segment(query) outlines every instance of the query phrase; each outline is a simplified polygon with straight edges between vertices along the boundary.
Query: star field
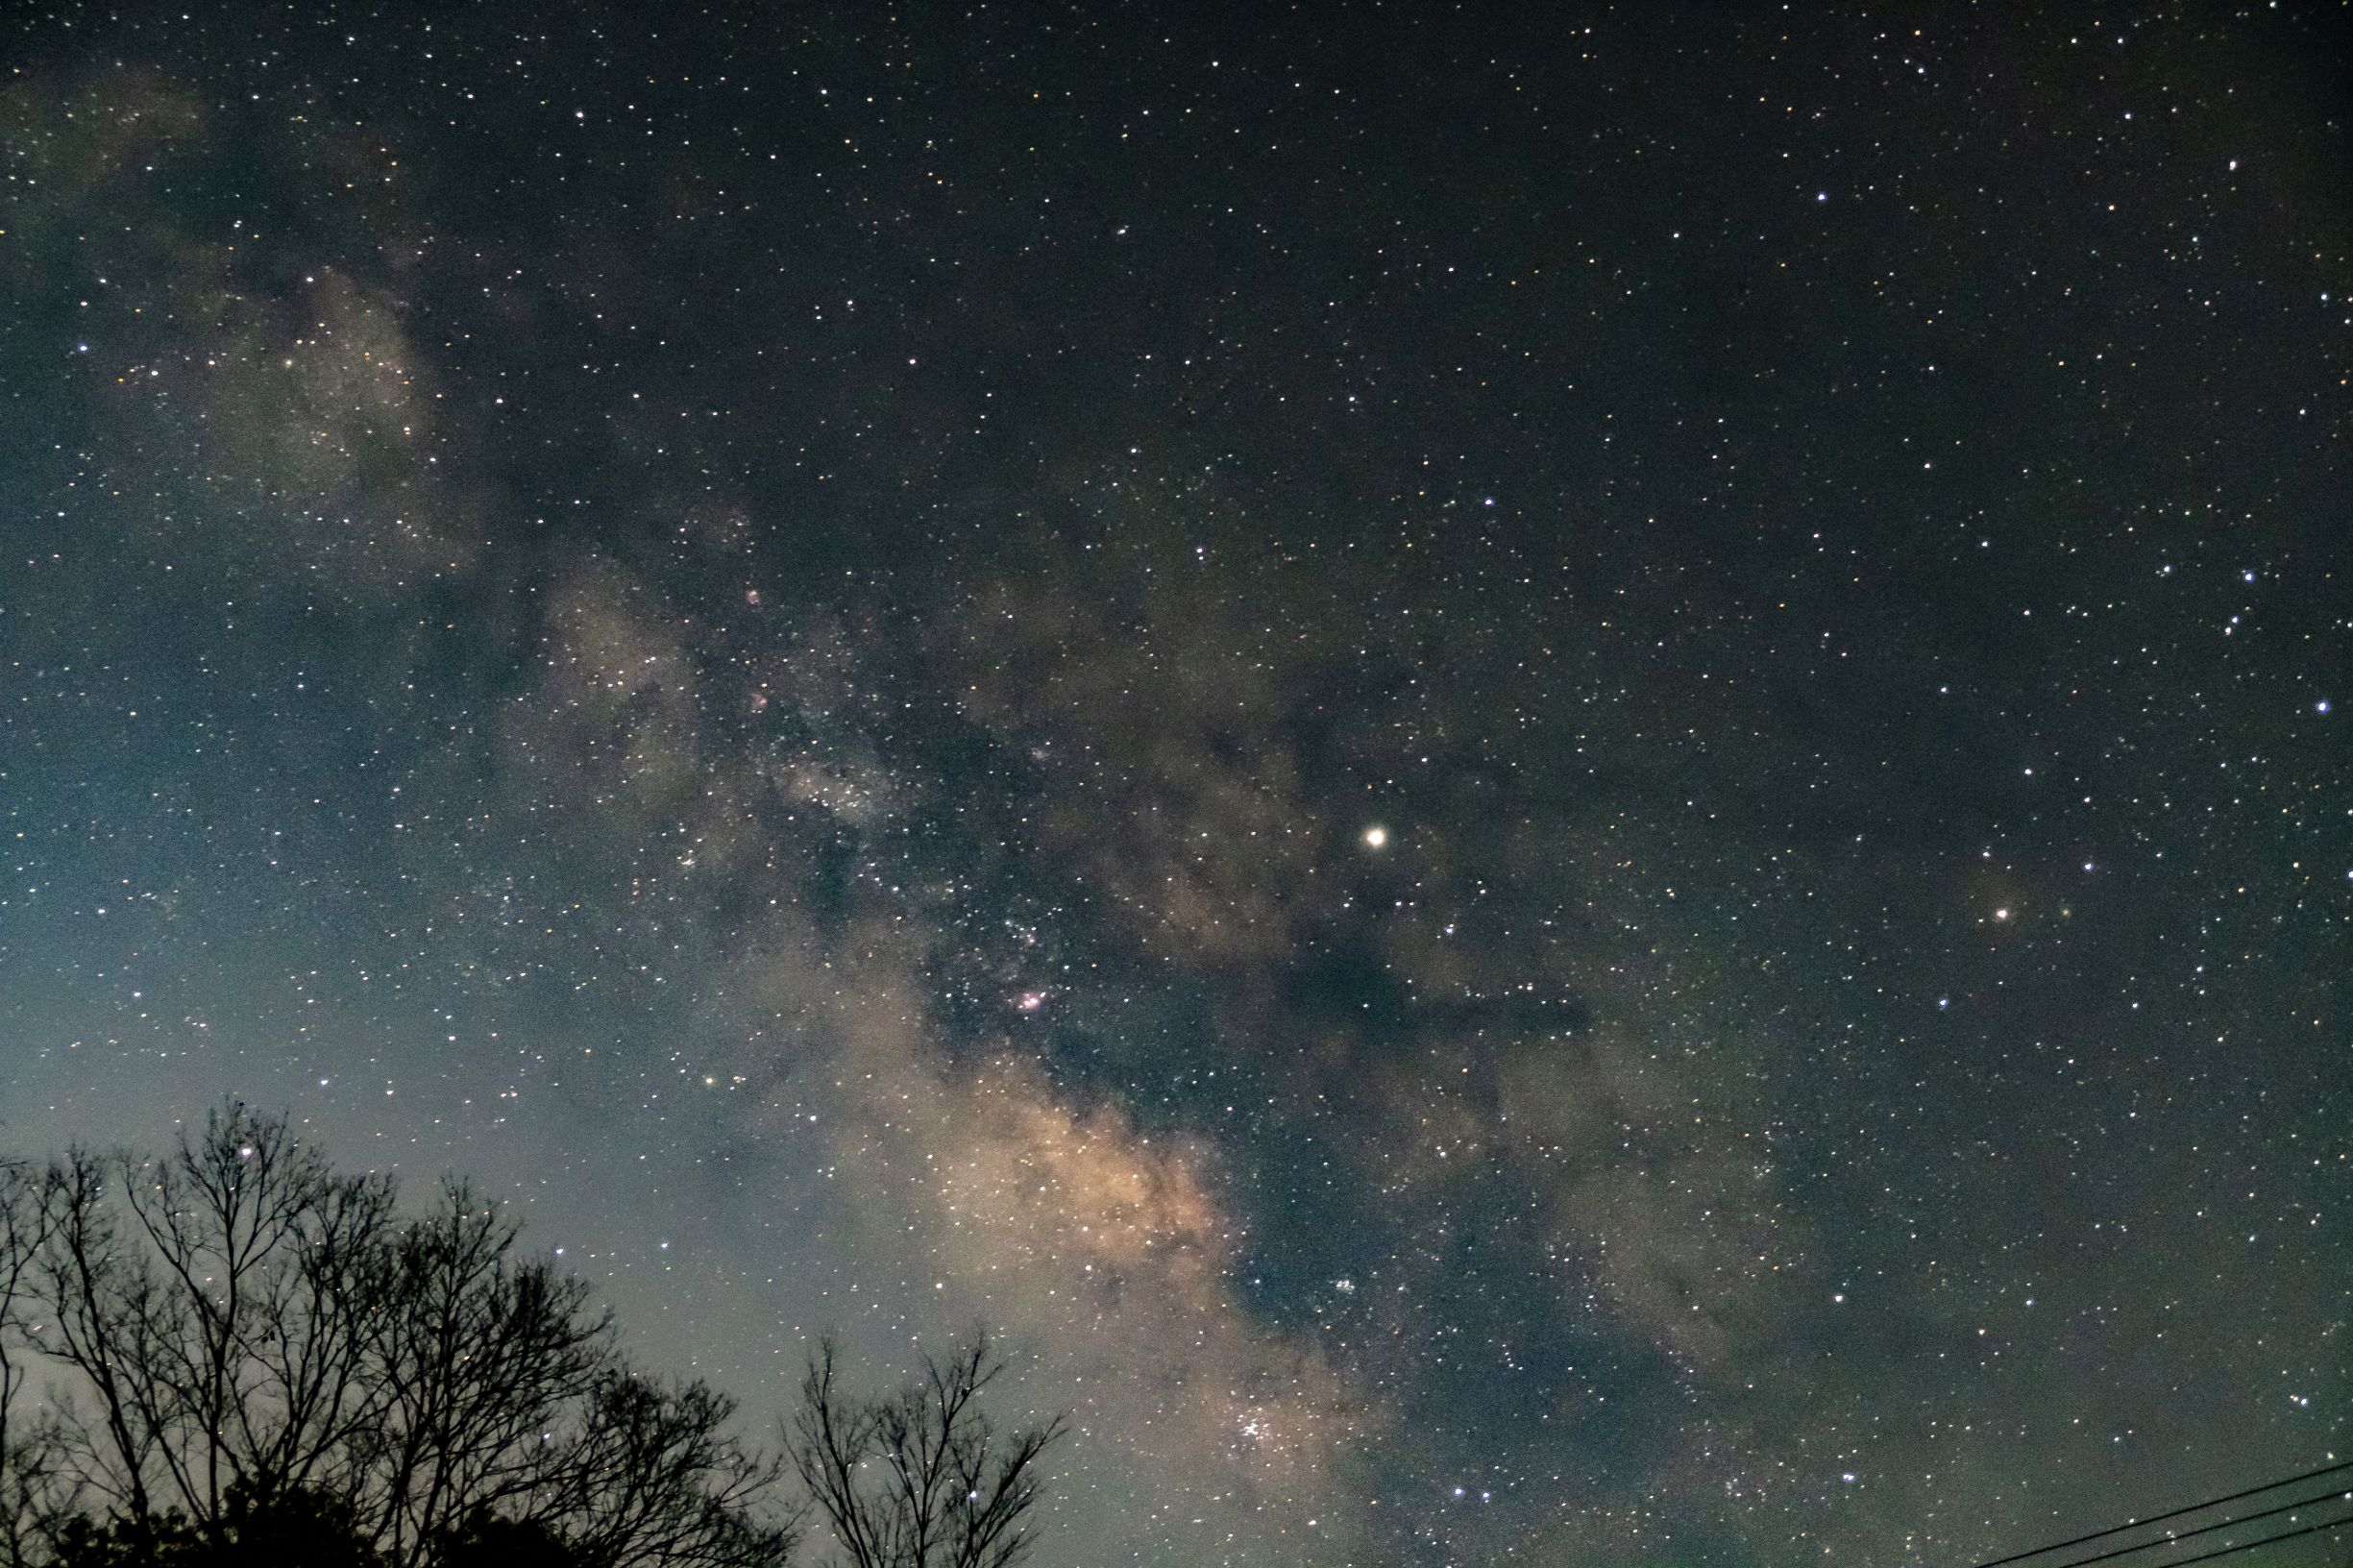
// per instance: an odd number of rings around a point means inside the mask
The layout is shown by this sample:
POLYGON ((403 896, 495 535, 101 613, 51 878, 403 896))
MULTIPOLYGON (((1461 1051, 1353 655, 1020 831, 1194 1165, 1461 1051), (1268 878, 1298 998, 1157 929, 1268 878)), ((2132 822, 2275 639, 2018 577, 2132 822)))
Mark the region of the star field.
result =
POLYGON ((2347 1457, 2353 1181, 2353 567, 2345 34, 2325 9, 1458 8, 260 7, 28 9, 0 28, 0 1148, 164 1138, 228 1095, 289 1113, 347 1164, 477 1176, 609 1302, 648 1360, 710 1376, 770 1424, 821 1332, 882 1370, 983 1321, 1018 1353, 1007 1398, 1073 1422, 1050 1464, 1040 1565, 1968 1563, 2347 1457))

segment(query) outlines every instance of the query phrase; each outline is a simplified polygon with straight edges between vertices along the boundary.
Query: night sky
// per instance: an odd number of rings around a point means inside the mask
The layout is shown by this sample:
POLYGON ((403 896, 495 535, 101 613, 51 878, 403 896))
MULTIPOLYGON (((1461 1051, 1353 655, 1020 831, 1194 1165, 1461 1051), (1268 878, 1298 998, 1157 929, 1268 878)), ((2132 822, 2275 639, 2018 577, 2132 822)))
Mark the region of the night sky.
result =
POLYGON ((647 1360, 717 1379, 767 1428, 827 1326, 877 1379, 981 1321, 1019 1353, 999 1413, 1069 1409, 1039 1566, 1960 1564, 2353 1456, 2353 68, 2341 7, 1123 6, 247 6, 12 7, 0 45, 0 1144, 35 1156, 79 1137, 157 1144, 228 1096, 291 1114, 346 1165, 478 1175, 612 1303, 647 1360))

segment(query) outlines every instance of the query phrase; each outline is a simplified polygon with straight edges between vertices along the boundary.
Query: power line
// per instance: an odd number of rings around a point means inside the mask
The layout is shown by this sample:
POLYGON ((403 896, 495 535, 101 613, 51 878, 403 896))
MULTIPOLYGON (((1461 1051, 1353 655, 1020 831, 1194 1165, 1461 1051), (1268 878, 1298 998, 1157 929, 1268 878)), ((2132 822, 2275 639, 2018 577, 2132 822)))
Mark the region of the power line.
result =
POLYGON ((2353 1515, 2337 1521, 2311 1526, 2241 1544, 2225 1547, 2166 1564, 2164 1568, 2186 1568, 2190 1564, 2203 1562, 2281 1541, 2353 1525, 2353 1515))
POLYGON ((2353 1470, 2353 1460, 2331 1465, 2155 1515, 1978 1564, 1975 1568, 2001 1568, 2037 1556, 2101 1539, 2131 1530, 2255 1496, 2289 1485, 2347 1470, 2353 1470))
POLYGON ((2118 1548, 2091 1556, 2072 1559, 2060 1568, 2082 1568, 2134 1553, 2151 1550, 2282 1513, 2287 1513, 2352 1495, 2342 1485, 2329 1492, 2186 1531, 2167 1533, 2163 1538, 2118 1548))

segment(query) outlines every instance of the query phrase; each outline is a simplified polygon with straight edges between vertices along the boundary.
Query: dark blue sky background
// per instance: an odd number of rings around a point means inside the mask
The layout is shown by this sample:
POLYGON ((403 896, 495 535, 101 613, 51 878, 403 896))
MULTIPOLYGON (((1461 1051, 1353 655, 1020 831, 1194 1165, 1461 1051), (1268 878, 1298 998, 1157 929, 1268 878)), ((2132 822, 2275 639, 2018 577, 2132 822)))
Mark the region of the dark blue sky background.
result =
POLYGON ((157 1141, 228 1094, 292 1112, 348 1164, 478 1174, 614 1301, 643 1352, 780 1409, 814 1334, 837 1326, 878 1375, 978 1317, 1022 1350, 1017 1402, 1074 1411, 1040 1564, 1958 1564, 2346 1456, 2353 1161, 2353 791, 2345 33, 2330 9, 1458 8, 327 8, 29 10, 7 20, 0 146, 0 1134, 21 1153, 82 1138, 157 1141))

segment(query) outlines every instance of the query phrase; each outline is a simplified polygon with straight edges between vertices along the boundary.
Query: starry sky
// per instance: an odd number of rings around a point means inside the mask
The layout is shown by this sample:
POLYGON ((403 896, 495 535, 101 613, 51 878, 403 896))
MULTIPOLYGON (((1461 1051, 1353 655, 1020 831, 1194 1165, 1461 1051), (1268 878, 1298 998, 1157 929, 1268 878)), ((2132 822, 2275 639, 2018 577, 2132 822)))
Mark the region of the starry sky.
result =
POLYGON ((1001 1411, 1069 1409, 1039 1565, 1961 1564, 2344 1458, 2353 1439, 2353 582, 2347 42, 2341 7, 1167 6, 345 5, 18 8, 0 48, 0 1136, 29 1155, 82 1138, 159 1143, 227 1095, 289 1113, 349 1165, 477 1175, 613 1303, 648 1360, 714 1377, 768 1422, 828 1326, 877 1378, 977 1321, 1018 1349, 1001 1411))

